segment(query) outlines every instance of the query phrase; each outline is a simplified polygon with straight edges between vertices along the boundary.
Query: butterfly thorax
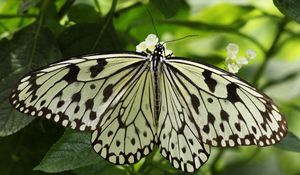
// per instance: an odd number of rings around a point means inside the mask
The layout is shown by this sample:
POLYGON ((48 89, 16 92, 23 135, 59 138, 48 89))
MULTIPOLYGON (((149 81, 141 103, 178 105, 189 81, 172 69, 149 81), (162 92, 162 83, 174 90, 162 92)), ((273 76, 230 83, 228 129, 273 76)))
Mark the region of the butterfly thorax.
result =
POLYGON ((160 75, 161 63, 164 57, 163 56, 164 51, 165 47, 161 44, 159 43, 155 45, 155 48, 153 52, 150 56, 151 64, 151 69, 153 73, 153 76, 155 85, 154 89, 155 87, 155 118, 158 119, 160 108, 160 94, 159 83, 160 75))

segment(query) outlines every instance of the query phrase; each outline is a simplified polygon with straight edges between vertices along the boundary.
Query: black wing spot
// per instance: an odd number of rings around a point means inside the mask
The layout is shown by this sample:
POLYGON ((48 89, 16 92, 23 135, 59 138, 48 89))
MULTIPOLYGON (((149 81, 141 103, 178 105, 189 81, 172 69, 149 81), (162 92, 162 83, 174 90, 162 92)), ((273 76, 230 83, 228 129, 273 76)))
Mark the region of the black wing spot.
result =
POLYGON ((216 120, 212 113, 208 112, 208 119, 209 123, 210 123, 214 124, 215 120, 216 120))
POLYGON ((173 143, 171 143, 171 149, 174 149, 175 148, 175 144, 173 143))
POLYGON ((194 144, 192 139, 188 139, 189 142, 192 146, 194 144))
POLYGON ((88 99, 85 104, 86 108, 88 109, 92 109, 94 104, 94 103, 93 99, 88 99))
POLYGON ((73 94, 71 98, 73 102, 79 102, 81 98, 81 94, 82 93, 78 92, 74 94, 73 94))
POLYGON ((235 128, 240 132, 241 131, 241 127, 239 123, 235 123, 235 128))
POLYGON ((198 109, 200 105, 200 102, 197 96, 193 94, 191 94, 191 102, 193 107, 197 114, 199 114, 199 109, 198 109))
POLYGON ((35 95, 34 94, 31 98, 30 102, 32 102, 38 98, 39 97, 35 95))
POLYGON ((91 66, 90 68, 91 76, 90 74, 91 78, 92 78, 96 77, 104 68, 104 67, 107 63, 104 59, 101 59, 97 60, 97 65, 91 66))
POLYGON ((91 89, 95 89, 96 85, 95 87, 95 84, 91 84, 90 87, 91 89))
POLYGON ((46 102, 46 100, 43 100, 40 102, 40 106, 43 106, 46 102))
POLYGON ((110 84, 108 85, 107 85, 103 91, 103 97, 104 95, 103 102, 106 102, 113 92, 113 86, 114 85, 110 84))
POLYGON ((90 120, 95 120, 97 117, 96 112, 92 111, 91 112, 89 116, 90 120))
POLYGON ((221 119, 224 121, 229 121, 229 114, 225 111, 222 109, 220 115, 221 115, 221 119))
POLYGON ((74 108, 74 113, 77 113, 80 109, 79 105, 78 107, 77 105, 75 109, 74 108))
POLYGON ((213 100, 212 98, 208 98, 207 100, 210 104, 211 102, 212 104, 213 100))
POLYGON ((204 80, 208 87, 211 92, 215 92, 215 88, 217 84, 217 81, 211 77, 212 74, 213 73, 207 70, 204 70, 202 74, 203 75, 205 79, 204 80))
POLYGON ((210 130, 209 125, 205 125, 203 128, 203 131, 208 134, 210 130))
POLYGON ((263 131, 267 131, 267 128, 266 123, 261 123, 261 127, 265 130, 263 131))
POLYGON ((119 147, 121 143, 119 140, 116 140, 116 146, 119 147))
POLYGON ((234 84, 235 83, 231 83, 226 86, 228 94, 227 95, 227 100, 228 100, 233 103, 237 102, 242 101, 237 93, 238 85, 234 84))
POLYGON ((132 138, 131 140, 131 144, 134 145, 135 145, 135 138, 132 138))
POLYGON ((204 151, 202 149, 198 149, 198 154, 202 153, 204 151))
POLYGON ((65 102, 66 101, 62 100, 57 103, 57 108, 59 108, 63 106, 65 102))
POLYGON ((113 131, 110 131, 107 133, 107 137, 110 137, 113 133, 113 131))
POLYGON ((183 146, 182 151, 185 155, 186 151, 186 148, 184 147, 183 146))
POLYGON ((80 70, 79 67, 74 64, 71 64, 66 67, 69 68, 69 72, 61 79, 64 80, 68 82, 70 84, 76 81, 77 81, 77 77, 80 70))
POLYGON ((244 119, 240 113, 238 115, 238 119, 244 121, 244 119))
POLYGON ((220 123, 220 128, 223 133, 225 131, 224 124, 222 123, 220 123))
POLYGON ((255 127, 253 126, 251 127, 253 132, 255 133, 253 134, 257 134, 257 131, 255 127))
POLYGON ((145 130, 143 133, 144 138, 145 137, 147 137, 147 132, 145 130))

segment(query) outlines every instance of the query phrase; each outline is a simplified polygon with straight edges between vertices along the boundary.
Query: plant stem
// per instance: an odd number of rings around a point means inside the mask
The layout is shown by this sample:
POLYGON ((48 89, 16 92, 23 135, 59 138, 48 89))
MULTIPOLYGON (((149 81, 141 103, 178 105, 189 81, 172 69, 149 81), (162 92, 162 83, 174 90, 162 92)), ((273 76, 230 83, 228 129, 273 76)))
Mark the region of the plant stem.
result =
POLYGON ((31 14, 15 14, 17 15, 13 14, 1 14, 0 16, 0 20, 3 19, 19 18, 37 18, 38 16, 39 15, 31 14))
POLYGON ((73 4, 75 1, 76 0, 67 0, 63 5, 57 14, 57 17, 59 21, 67 12, 68 12, 70 8, 73 4))
POLYGON ((108 13, 103 25, 100 31, 92 48, 90 51, 92 52, 95 51, 96 48, 98 44, 104 33, 104 32, 107 28, 109 24, 110 23, 111 23, 114 13, 115 12, 118 0, 113 0, 109 13, 108 13))
POLYGON ((27 69, 31 69, 32 63, 35 53, 37 45, 37 41, 43 24, 44 20, 44 15, 45 9, 47 9, 49 2, 49 0, 44 0, 42 4, 41 4, 39 16, 38 15, 37 27, 34 33, 33 39, 33 43, 32 48, 30 54, 29 60, 28 62, 27 69))
POLYGON ((282 34, 285 30, 285 27, 288 22, 289 22, 287 18, 282 18, 280 22, 278 24, 278 29, 274 39, 270 47, 265 53, 265 59, 264 59, 262 64, 261 65, 258 69, 255 75, 254 76, 253 81, 252 81, 254 85, 258 86, 258 82, 264 71, 266 67, 268 62, 269 62, 272 57, 272 55, 274 55, 276 47, 280 38, 282 34))

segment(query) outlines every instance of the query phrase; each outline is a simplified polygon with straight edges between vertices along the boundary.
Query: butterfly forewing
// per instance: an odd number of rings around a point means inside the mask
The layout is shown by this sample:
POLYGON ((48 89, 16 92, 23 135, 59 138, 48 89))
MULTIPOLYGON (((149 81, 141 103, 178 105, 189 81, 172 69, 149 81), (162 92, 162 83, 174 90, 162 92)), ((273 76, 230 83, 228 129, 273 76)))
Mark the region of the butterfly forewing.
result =
POLYGON ((274 144, 280 141, 287 134, 287 124, 285 119, 279 112, 272 100, 264 94, 259 92, 254 88, 234 75, 213 67, 189 61, 177 59, 169 59, 165 62, 166 66, 167 75, 170 79, 174 79, 179 96, 190 111, 190 116, 197 127, 201 135, 200 139, 205 143, 214 146, 222 146, 222 147, 242 145, 250 145, 255 144, 260 146, 264 146, 274 144))
POLYGON ((96 130, 101 117, 104 113, 105 109, 109 107, 113 107, 118 99, 125 93, 124 89, 128 88, 128 85, 135 79, 137 75, 144 71, 143 67, 146 60, 144 56, 139 54, 107 54, 103 55, 86 56, 81 58, 73 59, 55 63, 48 66, 32 72, 23 77, 12 90, 10 101, 13 106, 20 112, 35 116, 42 117, 53 120, 58 123, 80 130, 96 130))

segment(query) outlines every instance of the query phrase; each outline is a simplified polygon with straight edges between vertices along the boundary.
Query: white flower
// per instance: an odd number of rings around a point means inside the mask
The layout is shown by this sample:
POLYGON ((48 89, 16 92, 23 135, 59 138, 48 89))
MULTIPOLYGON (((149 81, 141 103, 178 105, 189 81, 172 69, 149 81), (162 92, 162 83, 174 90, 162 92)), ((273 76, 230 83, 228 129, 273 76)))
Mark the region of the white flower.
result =
POLYGON ((246 53, 246 57, 242 56, 237 57, 238 51, 239 51, 239 47, 238 45, 233 43, 229 43, 227 47, 226 46, 228 56, 225 61, 227 70, 232 73, 236 73, 241 69, 243 65, 245 65, 249 63, 249 60, 253 59, 256 55, 255 51, 248 49, 246 53))
POLYGON ((144 41, 142 42, 136 46, 136 52, 146 52, 147 48, 146 42, 144 41))
POLYGON ((250 60, 256 57, 256 52, 254 50, 248 49, 246 52, 248 60, 250 60))
POLYGON ((241 56, 236 59, 236 63, 239 65, 244 65, 248 64, 248 59, 244 57, 241 56))
POLYGON ((147 48, 148 49, 152 52, 154 51, 155 47, 155 46, 158 42, 159 40, 157 36, 153 34, 149 34, 145 40, 145 41, 147 48))
MULTIPOLYGON (((145 41, 142 42, 136 46, 136 51, 138 52, 142 52, 153 53, 154 49, 155 51, 155 47, 159 42, 159 41, 158 37, 154 34, 150 34, 146 37, 145 41)), ((166 43, 160 42, 164 47, 165 48, 164 52, 165 56, 172 55, 173 55, 172 51, 167 49, 166 43)))
POLYGON ((153 52, 155 48, 155 46, 158 42, 158 40, 159 40, 157 36, 153 34, 149 34, 146 38, 145 41, 142 42, 136 46, 136 51, 139 52, 145 52, 149 51, 153 52))
POLYGON ((232 58, 236 58, 236 56, 239 50, 239 46, 238 45, 233 43, 229 43, 226 48, 227 49, 228 57, 232 58))
POLYGON ((227 70, 232 73, 237 73, 239 71, 240 67, 238 64, 233 63, 231 64, 227 64, 227 70))

